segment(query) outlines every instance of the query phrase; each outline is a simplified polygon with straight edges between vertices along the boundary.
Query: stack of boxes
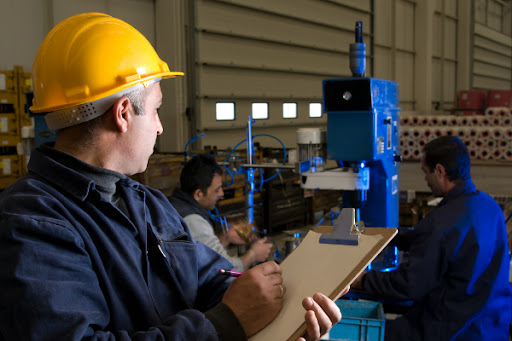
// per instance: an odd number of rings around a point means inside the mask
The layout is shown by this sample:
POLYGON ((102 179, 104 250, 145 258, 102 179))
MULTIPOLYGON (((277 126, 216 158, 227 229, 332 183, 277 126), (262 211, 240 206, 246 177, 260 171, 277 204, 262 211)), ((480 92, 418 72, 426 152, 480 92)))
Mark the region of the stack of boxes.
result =
POLYGON ((459 92, 458 98, 459 108, 463 115, 483 115, 488 108, 495 108, 500 107, 511 108, 512 100, 512 90, 504 89, 502 90, 496 89, 494 90, 463 90, 459 92))
POLYGON ((33 125, 32 120, 27 114, 25 108, 26 105, 25 92, 32 90, 32 82, 29 73, 23 72, 22 66, 15 66, 13 71, 0 71, 0 190, 3 190, 13 183, 25 173, 26 167, 26 152, 24 150, 22 140, 22 128, 33 125))

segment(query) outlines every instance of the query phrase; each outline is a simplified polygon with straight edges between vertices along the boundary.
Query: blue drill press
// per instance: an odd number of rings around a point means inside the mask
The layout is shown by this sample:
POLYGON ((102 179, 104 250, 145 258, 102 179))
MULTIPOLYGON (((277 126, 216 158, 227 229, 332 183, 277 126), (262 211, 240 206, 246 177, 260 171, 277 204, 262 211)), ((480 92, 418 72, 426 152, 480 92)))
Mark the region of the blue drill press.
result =
MULTIPOLYGON (((339 189, 343 190, 343 208, 353 208, 356 213, 355 221, 363 221, 365 227, 399 227, 399 206, 398 208, 400 146, 399 135, 400 126, 399 113, 399 85, 392 81, 365 77, 365 46, 362 33, 362 22, 356 22, 356 42, 350 45, 350 66, 353 78, 327 79, 323 81, 323 101, 324 111, 327 115, 327 133, 326 139, 327 159, 336 161, 339 168, 320 172, 308 170, 302 173, 302 188, 339 189)), ((396 248, 388 246, 372 264, 371 267, 385 271, 396 267, 398 258, 396 248)))

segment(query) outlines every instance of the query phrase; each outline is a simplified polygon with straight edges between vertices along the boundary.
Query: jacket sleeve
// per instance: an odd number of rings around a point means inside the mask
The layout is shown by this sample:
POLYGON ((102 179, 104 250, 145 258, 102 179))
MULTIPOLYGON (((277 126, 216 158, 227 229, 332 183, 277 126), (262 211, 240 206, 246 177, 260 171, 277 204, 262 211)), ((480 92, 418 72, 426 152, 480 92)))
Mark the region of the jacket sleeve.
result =
POLYGON ((364 277, 363 284, 364 290, 376 296, 401 300, 416 300, 421 298, 441 283, 444 263, 440 260, 443 256, 442 251, 442 244, 440 238, 435 232, 435 224, 432 213, 420 222, 416 227, 416 236, 413 243, 410 247, 408 257, 406 261, 401 263, 396 270, 388 272, 372 271, 368 272, 364 277), (423 229, 428 229, 431 233, 423 233, 423 229))
POLYGON ((243 271, 244 269, 243 263, 239 257, 233 257, 228 254, 226 250, 221 243, 219 239, 215 234, 210 224, 204 218, 197 214, 192 214, 185 217, 184 219, 188 226, 190 230, 192 237, 196 240, 201 242, 218 253, 232 263, 236 270, 243 271))
POLYGON ((111 315, 104 293, 88 253, 81 239, 70 227, 50 218, 36 220, 26 216, 9 215, 0 222, 0 263, 2 267, 0 274, 0 301, 3 305, 0 309, 0 334, 4 340, 80 340, 84 339, 107 340, 218 340, 217 332, 213 324, 200 310, 186 309, 169 317, 160 324, 144 330, 129 331, 123 330, 107 331, 111 315))

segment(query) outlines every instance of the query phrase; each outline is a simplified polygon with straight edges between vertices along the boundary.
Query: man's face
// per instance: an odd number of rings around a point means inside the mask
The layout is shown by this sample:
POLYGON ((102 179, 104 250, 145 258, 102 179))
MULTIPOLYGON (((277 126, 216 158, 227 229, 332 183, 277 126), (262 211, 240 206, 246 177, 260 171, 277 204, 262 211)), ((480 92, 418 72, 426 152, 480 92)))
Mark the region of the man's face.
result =
POLYGON ((206 193, 201 193, 199 199, 197 200, 200 206, 207 210, 213 210, 218 201, 224 194, 222 187, 222 180, 220 174, 214 174, 212 181, 210 185, 207 189, 206 193))
POLYGON ((144 104, 144 113, 141 115, 134 115, 132 130, 129 139, 128 153, 130 158, 127 162, 131 162, 133 166, 133 174, 143 172, 147 167, 148 161, 154 150, 157 136, 163 133, 163 128, 159 117, 158 110, 162 102, 162 95, 160 83, 155 83, 146 88, 146 98, 144 104))
POLYGON ((425 175, 425 177, 424 178, 429 188, 431 189, 434 196, 439 197, 444 195, 443 191, 440 184, 439 172, 435 169, 431 172, 428 167, 425 163, 425 155, 422 155, 421 160, 421 167, 425 175))

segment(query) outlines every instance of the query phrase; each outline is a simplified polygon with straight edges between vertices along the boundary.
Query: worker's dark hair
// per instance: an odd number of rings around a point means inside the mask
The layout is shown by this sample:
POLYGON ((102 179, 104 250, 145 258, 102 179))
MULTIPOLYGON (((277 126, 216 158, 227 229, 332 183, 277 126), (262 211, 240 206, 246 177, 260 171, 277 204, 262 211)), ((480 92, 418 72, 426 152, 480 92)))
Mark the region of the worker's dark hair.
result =
POLYGON ((437 164, 441 164, 446 169, 448 180, 453 181, 458 179, 467 180, 471 178, 470 171, 471 165, 468 151, 466 146, 458 137, 450 136, 442 136, 427 143, 423 149, 425 164, 431 172, 433 172, 437 164))
POLYGON ((200 155, 196 155, 186 162, 182 170, 180 177, 180 186, 182 191, 192 194, 196 189, 200 189, 203 193, 207 193, 207 189, 210 185, 215 174, 223 175, 223 171, 214 158, 205 154, 200 155))

